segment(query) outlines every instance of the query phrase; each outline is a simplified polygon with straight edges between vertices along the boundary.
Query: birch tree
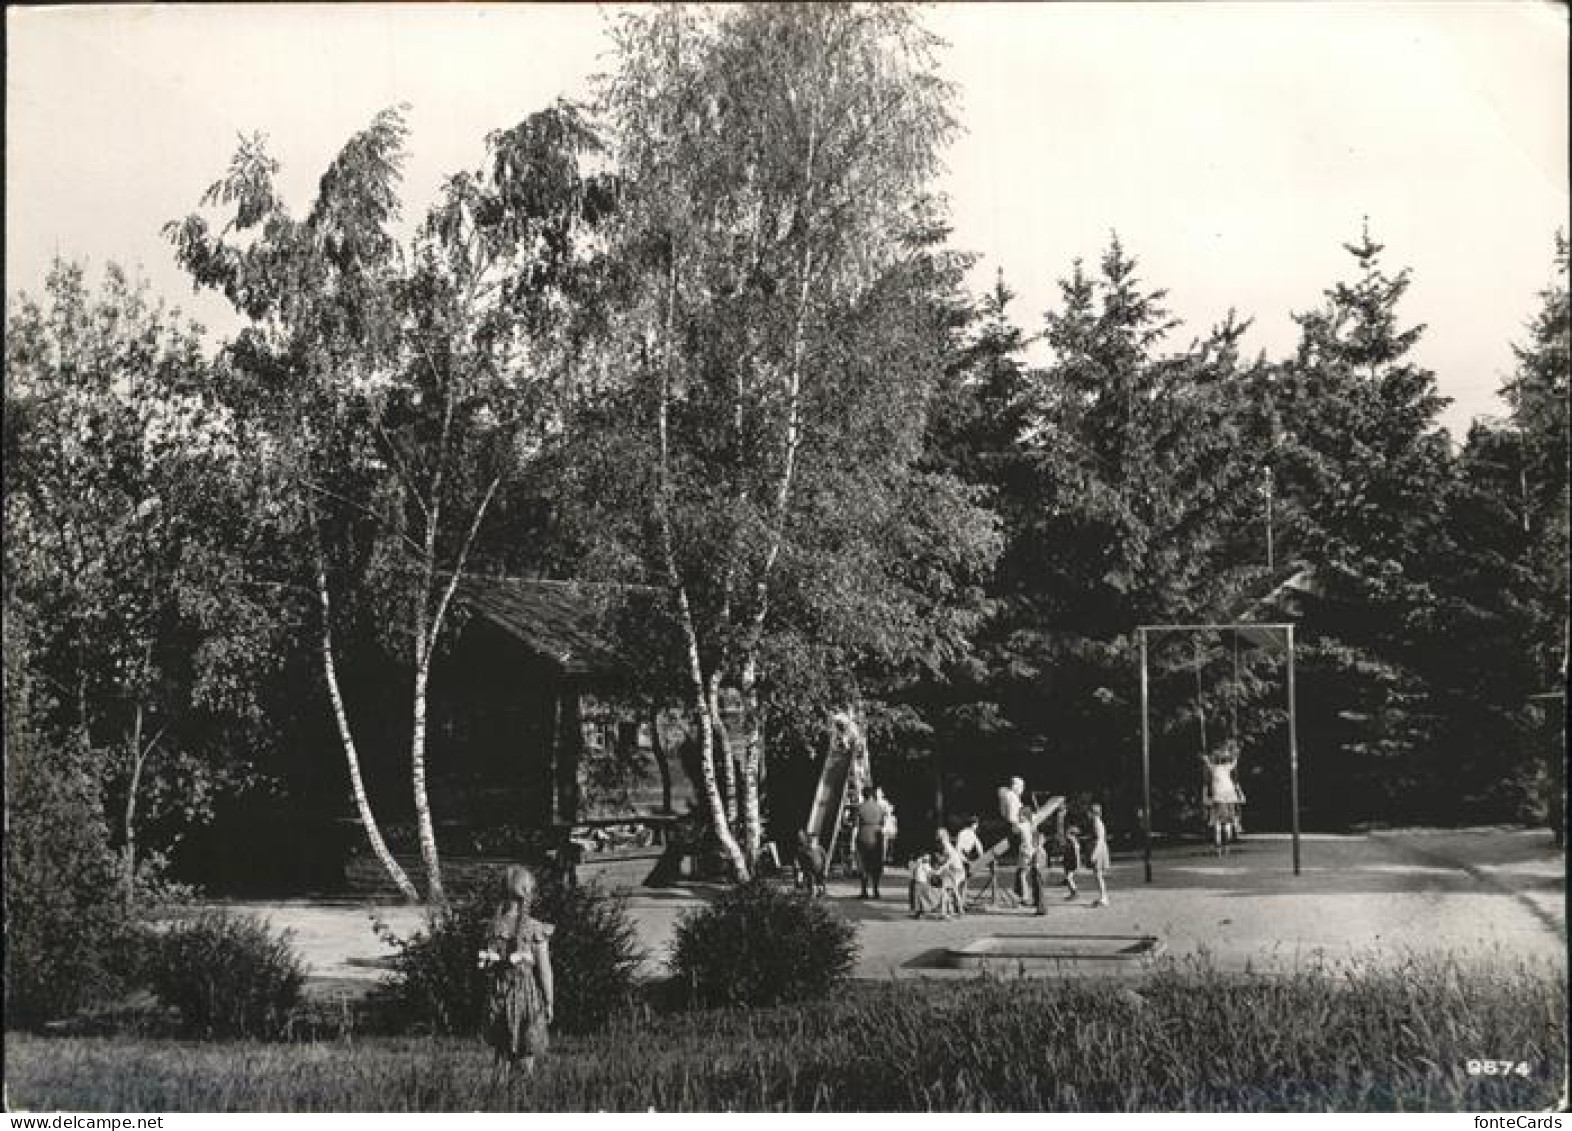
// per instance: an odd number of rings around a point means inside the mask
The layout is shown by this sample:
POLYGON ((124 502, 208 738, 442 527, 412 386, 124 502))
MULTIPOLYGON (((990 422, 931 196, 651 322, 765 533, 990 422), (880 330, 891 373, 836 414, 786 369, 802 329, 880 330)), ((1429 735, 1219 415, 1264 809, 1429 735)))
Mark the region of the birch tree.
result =
POLYGON ((437 646, 481 529, 503 487, 531 457, 551 425, 565 369, 569 295, 585 267, 580 232, 604 212, 611 199, 580 165, 596 144, 574 108, 560 104, 488 137, 485 164, 450 178, 411 237, 400 233, 399 183, 406 133, 403 108, 386 110, 348 142, 321 178, 316 200, 303 220, 291 215, 276 189, 277 166, 259 137, 241 144, 226 175, 206 192, 201 205, 225 218, 218 232, 200 211, 167 229, 195 283, 221 290, 252 322, 229 351, 234 367, 252 376, 245 390, 261 451, 275 454, 284 479, 297 485, 304 570, 319 606, 321 669, 349 773, 352 796, 373 851, 407 899, 419 894, 386 845, 372 811, 334 650, 335 590, 357 603, 377 602, 394 611, 410 667, 410 783, 429 901, 444 901, 439 853, 428 795, 426 747, 429 679, 437 646))
POLYGON ((909 236, 952 125, 948 88, 935 72, 936 43, 906 7, 827 5, 705 9, 663 8, 626 16, 616 30, 616 67, 604 85, 605 102, 627 191, 621 247, 638 276, 625 319, 629 359, 642 384, 650 443, 653 555, 682 629, 685 679, 698 728, 702 785, 719 842, 736 875, 747 877, 762 836, 759 800, 762 662, 785 558, 815 515, 802 490, 816 427, 833 416, 850 369, 837 364, 827 328, 835 312, 855 309, 887 271, 912 255, 909 236), (739 694, 746 720, 740 750, 721 722, 722 690, 739 694))

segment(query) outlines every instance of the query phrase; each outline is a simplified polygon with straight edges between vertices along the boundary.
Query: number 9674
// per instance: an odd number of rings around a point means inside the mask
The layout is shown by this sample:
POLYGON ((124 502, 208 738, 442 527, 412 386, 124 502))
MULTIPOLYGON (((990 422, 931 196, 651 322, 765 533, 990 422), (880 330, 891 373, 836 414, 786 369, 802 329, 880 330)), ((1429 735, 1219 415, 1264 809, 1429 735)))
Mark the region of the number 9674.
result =
POLYGON ((1470 1075, 1498 1076, 1513 1075, 1528 1077, 1531 1073, 1527 1062, 1505 1060, 1471 1059, 1465 1062, 1466 1072, 1470 1075))

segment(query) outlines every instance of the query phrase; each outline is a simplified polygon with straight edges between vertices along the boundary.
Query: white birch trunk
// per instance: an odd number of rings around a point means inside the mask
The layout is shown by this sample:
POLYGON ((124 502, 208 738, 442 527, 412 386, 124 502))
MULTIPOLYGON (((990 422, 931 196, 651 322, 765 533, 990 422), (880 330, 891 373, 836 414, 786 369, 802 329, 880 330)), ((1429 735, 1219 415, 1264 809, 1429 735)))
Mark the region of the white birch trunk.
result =
POLYGON ((427 873, 429 901, 435 905, 445 904, 446 900, 427 787, 426 765, 430 669, 440 633, 478 530, 501 481, 501 475, 493 477, 476 509, 447 581, 443 587, 428 621, 426 614, 426 602, 435 588, 435 526, 438 509, 434 502, 429 511, 427 563, 423 571, 423 585, 416 614, 415 663, 412 710, 411 755, 411 777, 423 862, 427 873))
POLYGON ((749 864, 734 836, 726 813, 717 778, 715 758, 716 752, 715 733, 717 728, 706 698, 700 651, 685 587, 678 585, 677 590, 677 603, 684 633, 696 717, 700 730, 700 752, 701 780, 714 832, 739 881, 747 881, 751 875, 749 864))
POLYGON ((805 185, 801 207, 803 248, 798 262, 799 278, 793 321, 790 366, 787 381, 787 413, 782 463, 774 501, 774 519, 764 560, 755 588, 753 614, 742 658, 742 688, 748 720, 740 783, 742 817, 750 858, 755 860, 762 845, 762 819, 759 798, 759 779, 763 756, 756 688, 758 655, 768 616, 770 578, 783 547, 798 455, 802 441, 802 392, 807 340, 807 323, 814 265, 811 235, 811 212, 814 202, 814 168, 817 154, 818 124, 816 118, 811 122, 804 161, 805 185))
POLYGON ((733 750, 720 705, 719 696, 721 672, 716 670, 711 672, 705 686, 705 701, 715 745, 715 756, 721 772, 727 823, 735 828, 739 818, 738 753, 733 750))
POLYGON ((144 705, 139 702, 136 708, 129 748, 133 760, 123 815, 124 848, 123 867, 124 901, 128 907, 134 902, 136 865, 136 849, 135 822, 137 799, 145 757, 142 747, 142 737, 144 722, 144 705))
POLYGON ((417 662, 414 679, 411 748, 411 779, 420 847, 427 878, 428 902, 439 907, 446 902, 427 788, 426 769, 427 710, 430 660, 428 649, 421 647, 417 649, 424 658, 417 662))
POLYGON ((660 457, 656 504, 662 554, 669 584, 675 599, 685 643, 686 658, 696 720, 700 729, 700 775, 713 830, 738 879, 743 882, 750 878, 751 870, 729 826, 717 779, 715 761, 715 725, 706 696, 707 686, 697 632, 688 595, 677 564, 669 510, 669 406, 671 391, 671 337, 675 306, 677 265, 674 257, 669 270, 658 415, 659 451, 660 457))
POLYGON ((341 694, 333 654, 330 614, 330 602, 324 567, 319 558, 317 572, 318 594, 322 617, 322 633, 320 643, 326 687, 348 767, 352 793, 360 820, 373 852, 405 899, 410 902, 419 902, 419 893, 386 845, 376 821, 363 783, 358 754, 341 694))
POLYGON ((414 674, 411 740, 411 788, 417 823, 418 838, 427 879, 428 902, 438 907, 446 903, 426 781, 426 723, 430 657, 437 627, 428 621, 428 602, 434 589, 436 542, 442 506, 442 495, 450 429, 454 409, 451 382, 443 381, 444 407, 439 446, 430 486, 430 499, 422 503, 425 522, 421 583, 414 611, 414 674))

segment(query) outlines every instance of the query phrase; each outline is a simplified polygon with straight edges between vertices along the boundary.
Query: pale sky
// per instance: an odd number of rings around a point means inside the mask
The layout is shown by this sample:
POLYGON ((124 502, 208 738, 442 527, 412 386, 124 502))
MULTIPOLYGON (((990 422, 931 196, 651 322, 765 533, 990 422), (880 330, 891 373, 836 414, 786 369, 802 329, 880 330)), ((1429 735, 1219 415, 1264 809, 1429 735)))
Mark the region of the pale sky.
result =
MULTIPOLYGON (((967 132, 951 149, 942 187, 952 201, 956 246, 981 255, 974 284, 982 290, 1000 267, 1017 293, 1016 321, 1035 332, 1074 256, 1094 261, 1114 228, 1187 325, 1180 337, 1202 332, 1232 305, 1257 320, 1246 347, 1280 355, 1295 341, 1290 312, 1310 308, 1352 262, 1341 250, 1367 215, 1391 265, 1414 268, 1406 314, 1431 327, 1417 353, 1455 403, 1444 419, 1459 433, 1472 416, 1502 411, 1494 395, 1550 274, 1553 231, 1568 224, 1567 9, 1559 4, 1441 2, 936 5, 926 19, 950 44, 945 69, 962 89, 957 113, 967 132)), ((404 195, 410 214, 422 212, 443 176, 478 161, 484 137, 562 95, 585 96, 588 77, 606 65, 605 6, 340 5, 7 8, 6 292, 37 288, 53 254, 139 267, 159 292, 217 330, 236 324, 221 298, 192 295, 159 231, 191 208, 230 157, 238 133, 267 132, 291 203, 304 210, 320 173, 345 139, 388 104, 410 102, 411 152, 404 195)))

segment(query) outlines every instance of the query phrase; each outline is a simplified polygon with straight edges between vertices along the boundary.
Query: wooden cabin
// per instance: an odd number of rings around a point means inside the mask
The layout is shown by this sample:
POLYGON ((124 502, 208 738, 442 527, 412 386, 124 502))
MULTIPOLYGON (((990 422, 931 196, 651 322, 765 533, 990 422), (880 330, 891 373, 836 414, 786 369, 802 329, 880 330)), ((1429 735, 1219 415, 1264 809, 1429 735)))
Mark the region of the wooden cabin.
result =
POLYGON ((462 620, 450 649, 435 664, 432 689, 434 731, 430 761, 434 811, 467 819, 539 827, 654 819, 688 811, 694 796, 679 762, 688 726, 670 691, 648 676, 650 665, 635 654, 663 631, 658 592, 646 589, 543 580, 466 578, 458 591, 462 620))

